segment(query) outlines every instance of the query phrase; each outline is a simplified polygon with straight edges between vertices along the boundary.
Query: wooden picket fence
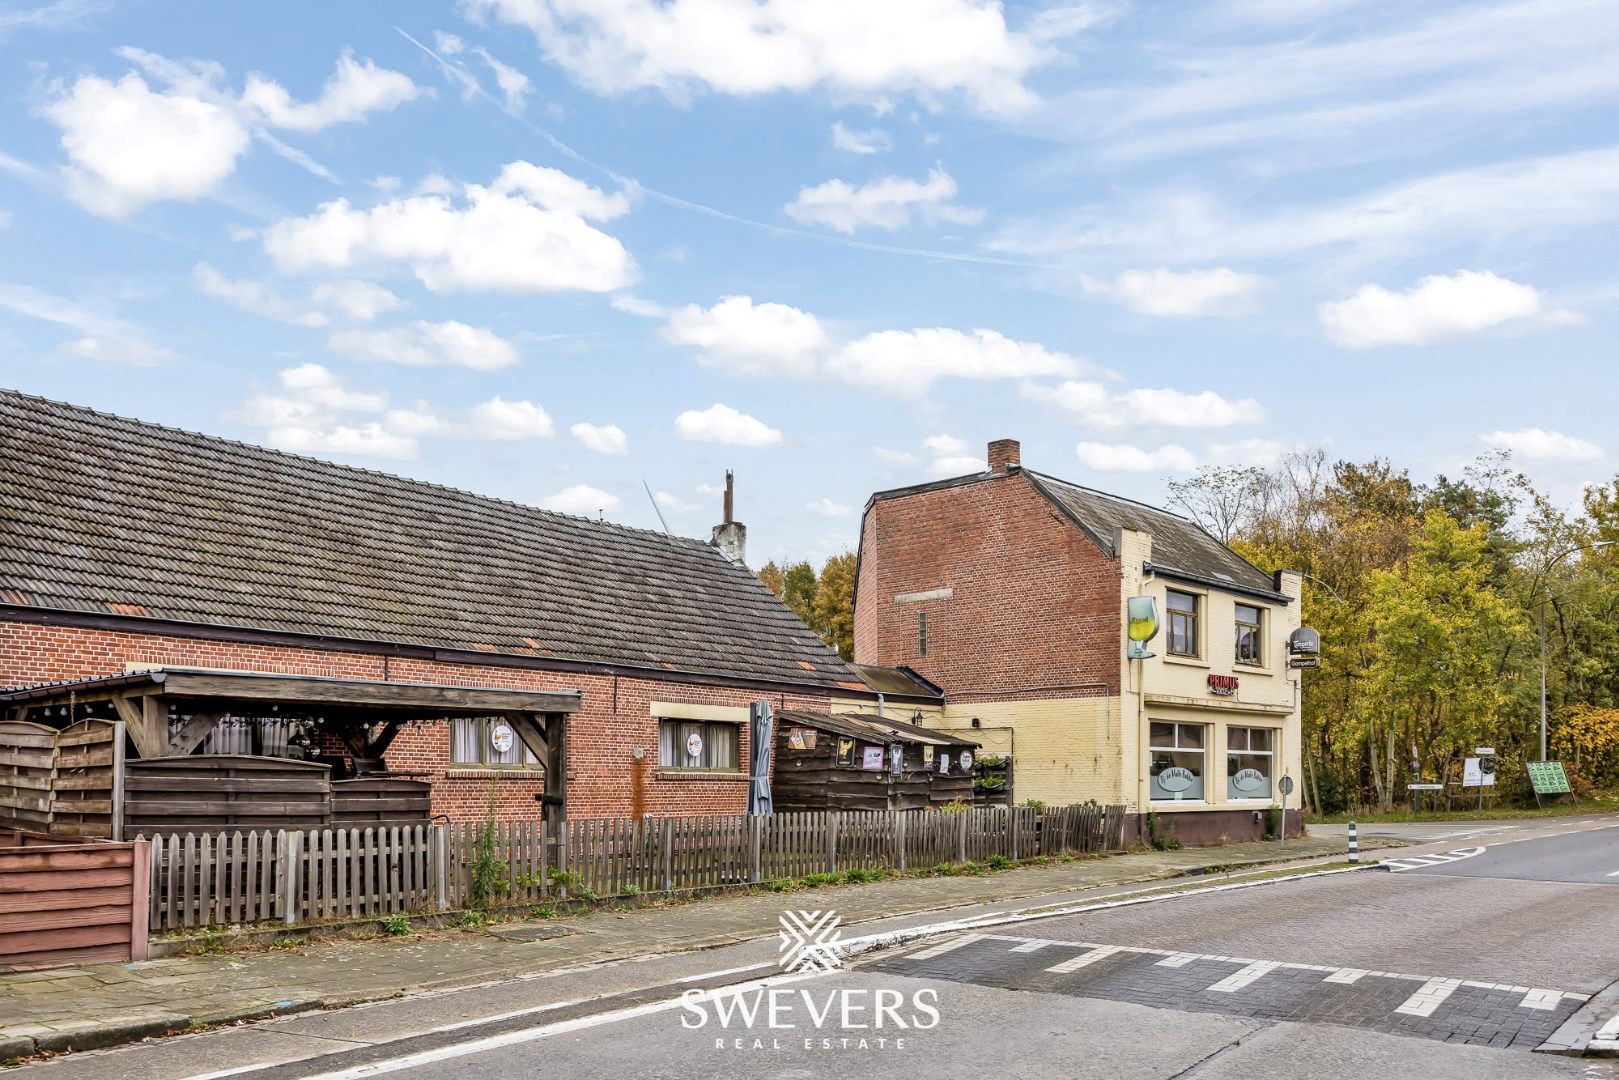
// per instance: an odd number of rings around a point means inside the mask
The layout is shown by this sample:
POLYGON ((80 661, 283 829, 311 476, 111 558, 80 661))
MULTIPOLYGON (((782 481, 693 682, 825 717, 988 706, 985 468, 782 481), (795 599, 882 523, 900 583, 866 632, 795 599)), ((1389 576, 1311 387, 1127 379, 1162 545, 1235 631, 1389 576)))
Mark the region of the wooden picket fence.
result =
POLYGON ((151 837, 151 929, 171 930, 268 922, 291 924, 540 902, 545 900, 676 892, 859 869, 906 869, 990 859, 1108 851, 1123 848, 1124 807, 1090 805, 1051 808, 974 807, 956 811, 845 811, 789 812, 763 817, 740 815, 583 819, 567 821, 556 835, 537 822, 169 834, 151 837))

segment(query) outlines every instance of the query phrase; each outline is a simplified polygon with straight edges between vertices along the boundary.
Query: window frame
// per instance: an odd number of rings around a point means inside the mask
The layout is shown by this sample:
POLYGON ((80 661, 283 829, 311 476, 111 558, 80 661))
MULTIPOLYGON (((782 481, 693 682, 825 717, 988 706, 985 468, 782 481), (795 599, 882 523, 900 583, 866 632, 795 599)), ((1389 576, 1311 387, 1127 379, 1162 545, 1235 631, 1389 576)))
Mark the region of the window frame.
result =
POLYGON ((742 724, 736 721, 695 719, 686 717, 658 717, 658 768, 660 773, 683 774, 740 774, 743 770, 741 748, 742 724), (665 725, 677 725, 677 732, 673 745, 677 751, 684 736, 678 733, 678 727, 701 728, 706 763, 697 766, 665 762, 665 725), (711 730, 722 727, 730 734, 731 758, 733 763, 728 765, 707 764, 708 752, 717 743, 711 737, 711 730))
POLYGON ((1234 647, 1233 663, 1244 667, 1257 668, 1265 668, 1265 639, 1266 609, 1261 605, 1238 601, 1233 606, 1234 647), (1252 652, 1254 659, 1245 659, 1242 648, 1244 630, 1251 628, 1255 644, 1252 652), (1251 623, 1241 620, 1240 615, 1244 608, 1255 613, 1255 621, 1251 623))
POLYGON ((1280 728, 1246 725, 1231 725, 1226 728, 1226 763, 1227 802, 1274 802, 1276 790, 1276 779, 1275 766, 1281 732, 1280 728), (1265 774, 1268 786, 1264 794, 1233 793, 1232 778, 1242 768, 1232 769, 1234 759, 1265 757, 1267 764, 1265 774), (1269 748, 1265 750, 1252 750, 1252 732, 1262 732, 1266 733, 1269 748), (1238 748, 1234 737, 1239 732, 1244 734, 1248 745, 1238 748))
POLYGON ((449 751, 449 767, 459 769, 494 769, 516 771, 543 771, 544 765, 532 752, 513 727, 517 760, 509 762, 490 761, 489 756, 494 752, 489 737, 490 726, 495 723, 509 723, 501 717, 450 717, 448 725, 449 751), (457 760, 458 744, 457 733, 459 725, 474 723, 479 726, 474 742, 479 752, 479 761, 457 760))
POLYGON ((918 657, 924 657, 928 656, 928 629, 927 612, 923 610, 918 610, 918 657))
POLYGON ((1197 660, 1202 659, 1201 636, 1201 626, 1205 597, 1201 594, 1179 589, 1166 589, 1165 606, 1165 652, 1168 657, 1180 659, 1197 660), (1174 646, 1177 634, 1176 627, 1177 621, 1189 624, 1189 652, 1178 651, 1174 646), (1169 599, 1177 596, 1185 597, 1191 600, 1192 606, 1190 611, 1173 608, 1169 599))
POLYGON ((1183 803, 1209 803, 1210 736, 1213 725, 1201 722, 1168 720, 1149 720, 1149 734, 1147 751, 1149 756, 1148 781, 1149 802, 1168 804, 1183 803), (1153 794, 1152 787, 1157 774, 1155 756, 1161 752, 1168 757, 1170 766, 1186 767, 1175 757, 1196 755, 1201 758, 1201 765, 1195 774, 1200 790, 1195 797, 1183 797, 1180 792, 1167 797, 1153 794), (1171 729, 1171 742, 1166 745, 1157 744, 1153 727, 1166 726, 1171 729), (1198 746, 1182 745, 1181 741, 1183 729, 1195 729, 1198 733, 1198 746))

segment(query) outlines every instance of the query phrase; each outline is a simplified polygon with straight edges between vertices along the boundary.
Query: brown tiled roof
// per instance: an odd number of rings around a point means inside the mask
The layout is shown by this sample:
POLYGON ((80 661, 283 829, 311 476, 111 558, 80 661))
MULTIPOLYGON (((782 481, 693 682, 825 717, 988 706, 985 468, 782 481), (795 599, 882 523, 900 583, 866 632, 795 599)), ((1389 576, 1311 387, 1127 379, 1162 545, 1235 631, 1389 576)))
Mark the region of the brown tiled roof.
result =
POLYGON ((863 688, 859 677, 747 571, 701 541, 573 517, 421 482, 145 423, 0 389, 0 602, 39 608, 452 649, 804 685, 863 688))

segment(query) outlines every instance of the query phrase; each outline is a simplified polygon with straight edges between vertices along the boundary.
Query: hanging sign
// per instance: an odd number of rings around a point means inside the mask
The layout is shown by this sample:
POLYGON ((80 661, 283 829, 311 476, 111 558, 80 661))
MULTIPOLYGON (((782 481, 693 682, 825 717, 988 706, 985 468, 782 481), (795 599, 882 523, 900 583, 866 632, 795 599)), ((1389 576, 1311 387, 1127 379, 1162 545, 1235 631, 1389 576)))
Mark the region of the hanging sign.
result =
POLYGON ((959 756, 960 767, 962 771, 970 771, 974 766, 974 755, 969 751, 962 751, 959 756))
POLYGON ((790 749, 797 750, 814 750, 816 743, 816 730, 800 727, 789 728, 788 737, 788 744, 790 749))
POLYGON ((885 766, 885 748, 881 746, 867 746, 862 749, 862 770, 867 771, 882 771, 885 766))
POLYGON ((935 758, 935 747, 926 744, 923 748, 923 761, 925 770, 931 770, 933 766, 935 758))
POLYGON ((1211 674, 1206 678, 1209 691, 1213 696, 1231 697, 1236 696, 1240 682, 1236 676, 1211 674))
POLYGON ((692 732, 688 737, 686 741, 686 751, 688 757, 701 759, 704 745, 702 736, 696 732, 692 732))
POLYGON ((888 748, 890 773, 897 776, 902 773, 903 761, 903 746, 899 744, 891 744, 888 748))
POLYGON ((497 723, 490 728, 490 744, 496 752, 503 755, 511 751, 515 743, 515 734, 511 727, 503 723, 497 723))
POLYGON ((854 738, 839 736, 837 740, 837 763, 841 766, 850 767, 854 766, 854 759, 856 744, 854 738))

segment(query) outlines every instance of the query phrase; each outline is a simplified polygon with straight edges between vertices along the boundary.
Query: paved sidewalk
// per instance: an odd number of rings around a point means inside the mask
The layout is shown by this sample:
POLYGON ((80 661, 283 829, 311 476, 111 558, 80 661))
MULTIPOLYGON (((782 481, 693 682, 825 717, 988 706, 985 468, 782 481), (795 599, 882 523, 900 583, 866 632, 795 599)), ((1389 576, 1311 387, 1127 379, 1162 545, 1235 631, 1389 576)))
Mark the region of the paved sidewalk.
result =
MULTIPOLYGON (((977 877, 906 878, 788 893, 751 892, 626 911, 605 910, 553 920, 500 922, 484 933, 444 930, 406 939, 318 942, 298 946, 0 975, 0 1062, 38 1052, 97 1048, 212 1024, 389 998, 628 957, 710 948, 774 935, 782 909, 807 904, 838 909, 846 925, 929 912, 1036 899, 1044 906, 1099 888, 1173 878, 1204 871, 1341 855, 1344 843, 1339 838, 1310 838, 1279 844, 1257 842, 1171 852, 1148 852, 1028 867, 977 877), (528 932, 552 936, 524 941, 528 932)), ((1397 846, 1399 841, 1370 838, 1365 847, 1397 846)))

